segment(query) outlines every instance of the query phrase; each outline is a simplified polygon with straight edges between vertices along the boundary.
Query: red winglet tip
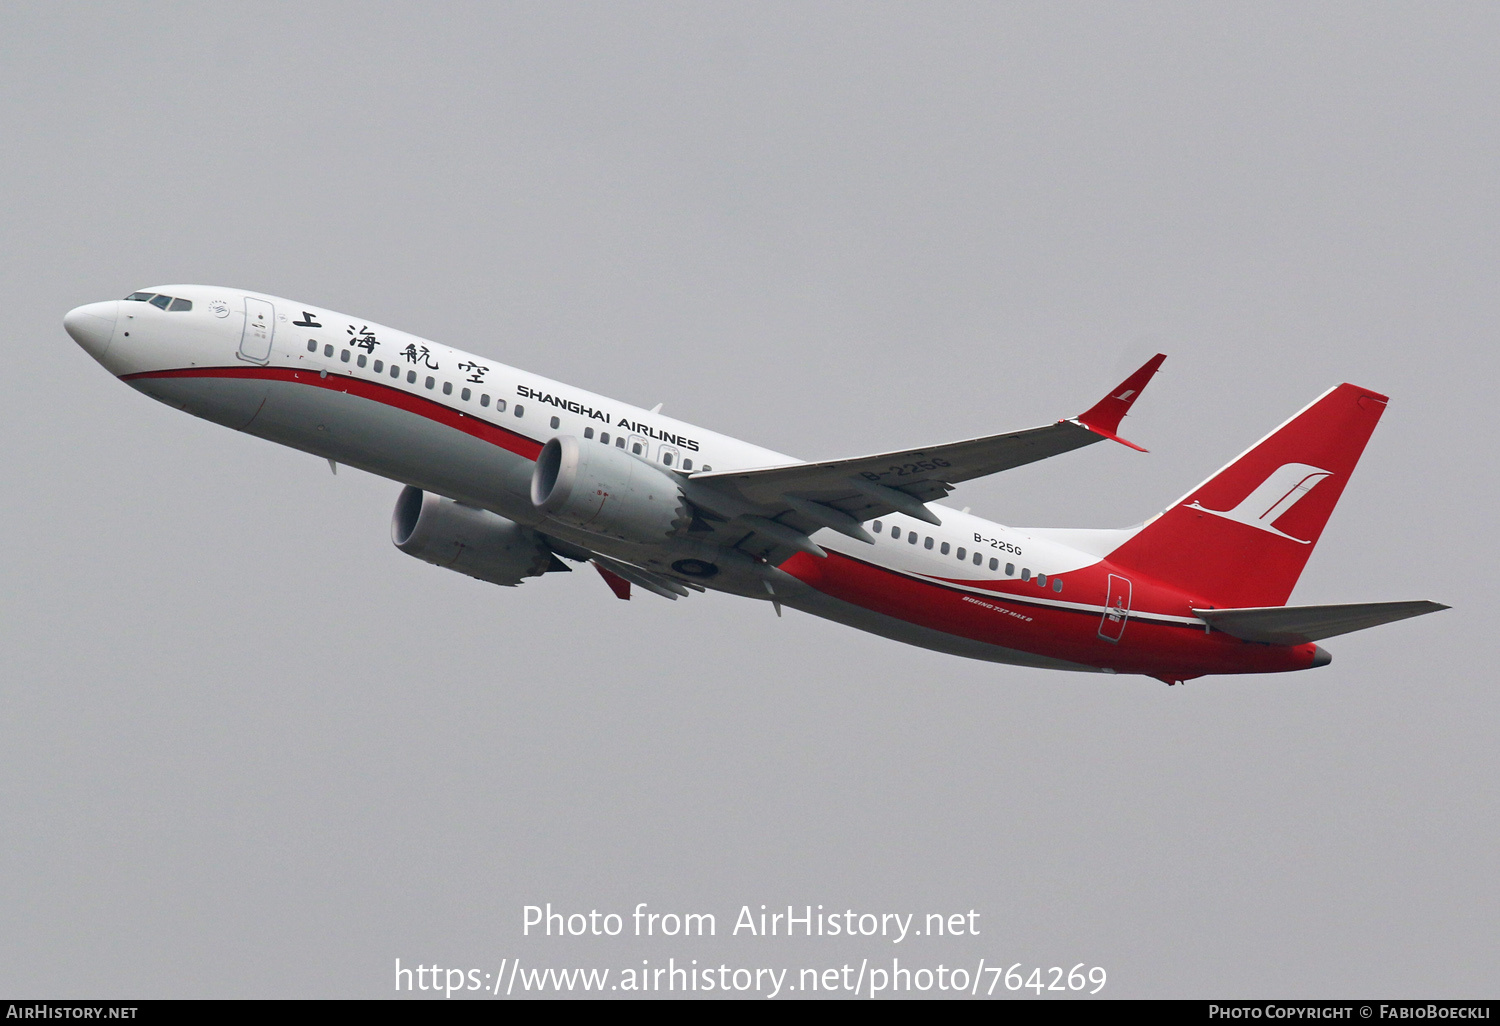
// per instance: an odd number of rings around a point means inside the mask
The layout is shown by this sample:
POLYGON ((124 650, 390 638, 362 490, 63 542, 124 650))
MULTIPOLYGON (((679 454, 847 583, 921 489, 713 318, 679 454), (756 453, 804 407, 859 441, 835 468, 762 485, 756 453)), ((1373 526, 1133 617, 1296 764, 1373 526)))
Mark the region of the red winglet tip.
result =
POLYGON ((631 596, 631 583, 597 562, 592 562, 594 566, 616 597, 623 600, 629 600, 631 596))
POLYGON ((1090 409, 1076 418, 1079 423, 1096 433, 1142 451, 1147 451, 1117 436, 1117 431, 1124 417, 1166 358, 1165 354, 1156 354, 1090 409))

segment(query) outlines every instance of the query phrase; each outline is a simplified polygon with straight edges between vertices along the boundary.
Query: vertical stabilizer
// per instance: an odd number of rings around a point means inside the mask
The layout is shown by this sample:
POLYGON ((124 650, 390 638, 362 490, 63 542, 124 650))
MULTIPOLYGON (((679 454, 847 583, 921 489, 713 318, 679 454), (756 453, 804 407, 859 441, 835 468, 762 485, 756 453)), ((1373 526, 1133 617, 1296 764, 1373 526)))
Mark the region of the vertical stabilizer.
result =
POLYGON ((1116 566, 1129 567, 1222 607, 1282 606, 1290 594, 1388 401, 1387 397, 1348 383, 1330 390, 1150 522, 1109 557, 1116 566))

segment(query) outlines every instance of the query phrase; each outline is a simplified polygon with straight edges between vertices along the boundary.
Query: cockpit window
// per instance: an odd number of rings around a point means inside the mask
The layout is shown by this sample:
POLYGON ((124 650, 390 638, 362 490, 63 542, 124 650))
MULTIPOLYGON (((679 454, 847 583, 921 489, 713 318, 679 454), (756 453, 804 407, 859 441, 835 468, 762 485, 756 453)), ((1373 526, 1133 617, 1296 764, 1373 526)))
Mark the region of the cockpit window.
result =
POLYGON ((147 292, 136 292, 126 297, 126 301, 148 302, 164 310, 175 312, 186 312, 192 310, 193 304, 191 300, 147 292))

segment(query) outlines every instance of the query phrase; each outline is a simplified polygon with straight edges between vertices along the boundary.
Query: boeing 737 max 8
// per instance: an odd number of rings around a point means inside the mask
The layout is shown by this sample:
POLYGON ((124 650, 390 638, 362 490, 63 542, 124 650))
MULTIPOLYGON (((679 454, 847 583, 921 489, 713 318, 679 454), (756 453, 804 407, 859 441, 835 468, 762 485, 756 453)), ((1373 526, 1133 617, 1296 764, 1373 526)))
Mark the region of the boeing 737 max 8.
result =
POLYGON ((1447 607, 1422 601, 1298 607, 1284 605, 1388 400, 1353 384, 1338 384, 1144 526, 1123 530, 1016 529, 937 505, 956 485, 1107 439, 1135 447, 1118 435, 1122 419, 1165 359, 1157 355, 1080 416, 1044 426, 911 450, 809 463, 379 325, 281 298, 222 287, 167 286, 73 309, 63 321, 72 338, 111 373, 154 399, 206 419, 402 483, 391 530, 398 549, 431 563, 503 586, 588 561, 622 600, 636 588, 670 599, 709 589, 772 602, 940 652, 1032 667, 1150 675, 1172 684, 1204 674, 1287 671, 1325 665, 1331 657, 1315 643, 1328 637, 1447 607))

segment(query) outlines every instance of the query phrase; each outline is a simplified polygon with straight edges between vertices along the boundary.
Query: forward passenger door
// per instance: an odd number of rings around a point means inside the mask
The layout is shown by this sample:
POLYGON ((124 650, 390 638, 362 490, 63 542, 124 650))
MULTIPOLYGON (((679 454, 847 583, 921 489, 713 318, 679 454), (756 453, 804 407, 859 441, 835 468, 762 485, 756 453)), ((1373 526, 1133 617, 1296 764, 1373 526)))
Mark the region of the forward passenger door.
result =
POLYGON ((269 362, 274 333, 275 315, 273 306, 270 302, 250 297, 245 297, 245 324, 237 356, 242 360, 263 365, 269 362))

